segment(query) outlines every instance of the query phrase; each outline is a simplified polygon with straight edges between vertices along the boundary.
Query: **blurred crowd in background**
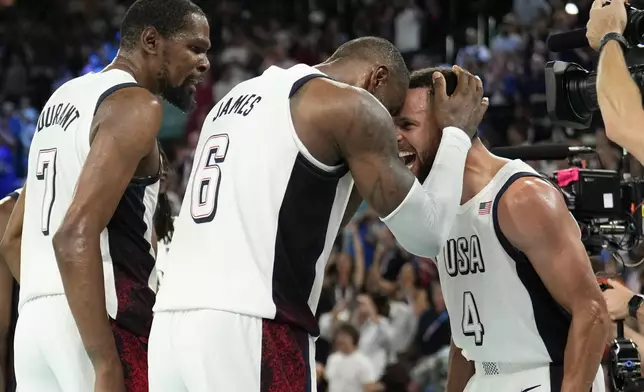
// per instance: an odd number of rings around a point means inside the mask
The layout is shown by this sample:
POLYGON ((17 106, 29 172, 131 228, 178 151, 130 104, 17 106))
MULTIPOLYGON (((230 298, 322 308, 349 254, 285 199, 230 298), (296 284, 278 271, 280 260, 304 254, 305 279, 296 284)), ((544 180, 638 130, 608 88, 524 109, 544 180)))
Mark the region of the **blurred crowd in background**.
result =
MULTIPOLYGON (((545 48, 547 35, 585 25, 591 0, 566 1, 556 0, 283 0, 197 1, 211 19, 211 72, 197 89, 197 109, 187 116, 169 105, 164 106, 164 123, 159 137, 174 167, 166 185, 173 209, 177 214, 190 172, 201 124, 211 107, 235 85, 274 65, 285 68, 298 63, 319 64, 343 42, 358 36, 373 35, 387 38, 401 50, 411 70, 430 66, 458 64, 481 77, 491 106, 479 133, 490 146, 518 145, 547 142, 597 145, 599 159, 590 159, 590 166, 614 169, 620 164, 621 151, 607 140, 600 124, 583 133, 555 127, 546 115, 544 70, 545 62, 556 59, 576 62, 589 69, 597 59, 589 48, 554 55, 545 48)), ((372 390, 441 392, 445 378, 450 337, 449 322, 433 262, 406 254, 371 209, 364 208, 338 238, 337 247, 328 264, 325 285, 318 313, 322 334, 318 342, 318 369, 321 380, 328 380, 332 392, 372 390)), ((12 7, 0 9, 0 197, 19 187, 26 172, 26 157, 40 110, 52 91, 72 77, 101 70, 117 53, 119 24, 131 0, 17 0, 12 7)), ((532 163, 541 173, 568 166, 566 162, 542 162, 532 163)), ((638 278, 630 286, 639 292, 638 278)))

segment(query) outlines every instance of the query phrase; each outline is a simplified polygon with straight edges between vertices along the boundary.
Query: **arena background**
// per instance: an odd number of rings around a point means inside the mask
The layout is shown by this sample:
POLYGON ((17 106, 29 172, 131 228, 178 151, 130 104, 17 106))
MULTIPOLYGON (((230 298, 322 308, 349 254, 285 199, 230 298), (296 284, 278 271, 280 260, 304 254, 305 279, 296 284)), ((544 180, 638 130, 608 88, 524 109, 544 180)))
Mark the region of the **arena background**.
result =
MULTIPOLYGON (((214 103, 236 84, 258 74, 271 65, 286 67, 299 63, 315 64, 326 58, 336 47, 351 38, 368 35, 383 36, 396 44, 412 69, 441 64, 458 64, 481 77, 491 106, 479 132, 491 146, 518 145, 548 142, 597 145, 599 159, 590 158, 589 167, 617 168, 622 152, 607 140, 600 120, 588 131, 576 132, 553 126, 545 112, 544 62, 558 58, 592 68, 597 57, 588 49, 556 54, 548 52, 544 42, 549 34, 585 25, 591 0, 564 1, 554 0, 225 0, 219 1, 197 1, 211 18, 211 72, 197 90, 197 109, 187 116, 169 105, 164 105, 164 122, 159 136, 174 168, 167 182, 168 193, 175 213, 179 209, 203 119, 214 103)), ((362 334, 357 348, 369 357, 387 391, 442 391, 450 334, 435 268, 431 261, 410 256, 400 248, 372 211, 364 208, 338 239, 337 250, 331 257, 319 313, 323 333, 318 345, 318 361, 321 372, 331 348, 334 327, 343 322, 353 323, 362 334), (373 334, 365 319, 378 310, 389 322, 392 333, 387 340, 373 334), (357 306, 355 299, 365 288, 367 301, 357 306)), ((72 77, 102 69, 117 54, 119 22, 131 0, 0 0, 0 197, 21 186, 26 170, 26 159, 39 111, 53 90, 72 77)), ((567 162, 531 162, 537 170, 547 173, 567 166, 567 162)), ((610 257, 593 257, 596 270, 615 271, 615 265, 610 257)), ((626 281, 634 291, 641 292, 640 271, 632 271, 626 281)), ((635 163, 629 168, 633 176, 639 176, 642 168, 635 163)))

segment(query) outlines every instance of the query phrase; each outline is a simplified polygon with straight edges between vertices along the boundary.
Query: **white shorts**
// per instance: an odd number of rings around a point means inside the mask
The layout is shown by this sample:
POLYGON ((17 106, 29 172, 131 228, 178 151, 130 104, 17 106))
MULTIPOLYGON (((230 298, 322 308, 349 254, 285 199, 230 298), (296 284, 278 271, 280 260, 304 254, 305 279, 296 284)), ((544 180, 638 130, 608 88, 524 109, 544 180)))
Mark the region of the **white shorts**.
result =
POLYGON ((58 295, 37 298, 27 302, 22 306, 17 323, 14 341, 14 362, 17 385, 17 392, 86 392, 94 390, 94 370, 82 343, 76 324, 64 295, 58 295))
POLYGON ((315 367, 315 351, 314 340, 303 330, 270 320, 221 311, 203 309, 188 311, 162 312, 155 314, 149 342, 148 360, 149 364, 149 392, 208 392, 215 391, 238 392, 316 392, 315 367))
MULTIPOLYGON (((563 377, 563 367, 545 366, 529 368, 523 365, 484 363, 476 363, 476 374, 470 379, 464 392, 559 392, 561 389, 561 381, 563 377)), ((592 388, 592 392, 605 392, 605 381, 602 367, 600 367, 594 381, 592 388)))

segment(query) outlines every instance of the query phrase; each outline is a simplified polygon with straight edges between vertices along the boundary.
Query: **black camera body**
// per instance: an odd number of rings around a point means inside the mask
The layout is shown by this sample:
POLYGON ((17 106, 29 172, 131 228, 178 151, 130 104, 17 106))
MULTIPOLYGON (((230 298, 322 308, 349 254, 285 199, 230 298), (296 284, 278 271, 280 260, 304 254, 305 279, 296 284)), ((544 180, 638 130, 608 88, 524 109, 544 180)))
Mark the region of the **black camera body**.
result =
MULTIPOLYGON (((547 62, 545 70, 547 111, 554 124, 580 130, 589 128, 595 111, 599 108, 596 89, 597 73, 586 70, 578 64, 559 61, 547 62)), ((626 55, 626 62, 632 77, 640 89, 640 91, 644 91, 644 49, 638 46, 644 44, 644 12, 626 3, 627 17, 627 25, 624 32, 624 36, 631 48, 626 55)))
POLYGON ((618 171, 608 170, 585 169, 576 167, 557 171, 549 179, 561 192, 567 204, 569 210, 579 225, 582 236, 582 241, 588 253, 592 255, 600 254, 604 249, 615 250, 620 250, 624 244, 635 245, 642 237, 644 216, 641 209, 641 204, 644 199, 644 182, 632 180, 624 181, 618 171))

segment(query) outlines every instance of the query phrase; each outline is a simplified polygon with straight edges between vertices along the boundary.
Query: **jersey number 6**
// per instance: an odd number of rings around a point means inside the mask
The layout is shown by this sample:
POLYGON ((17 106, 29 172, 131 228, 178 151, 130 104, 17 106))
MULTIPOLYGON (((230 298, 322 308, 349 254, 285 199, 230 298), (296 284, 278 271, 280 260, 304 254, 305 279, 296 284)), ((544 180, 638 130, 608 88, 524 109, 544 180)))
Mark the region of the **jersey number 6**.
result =
POLYGON ((474 337, 474 341, 477 347, 483 345, 484 327, 480 320, 479 314, 473 294, 469 291, 463 292, 463 307, 462 330, 463 334, 466 336, 474 337))
POLYGON ((41 228, 42 232, 45 236, 49 236, 49 228, 52 209, 55 197, 56 158, 57 152, 57 148, 40 150, 38 154, 36 179, 44 181, 44 192, 42 200, 41 219, 41 228))
POLYGON ((198 224, 212 221, 216 215, 218 194, 221 179, 221 172, 219 164, 225 161, 229 144, 229 136, 225 134, 212 135, 206 142, 200 155, 192 184, 190 209, 193 220, 198 224))

